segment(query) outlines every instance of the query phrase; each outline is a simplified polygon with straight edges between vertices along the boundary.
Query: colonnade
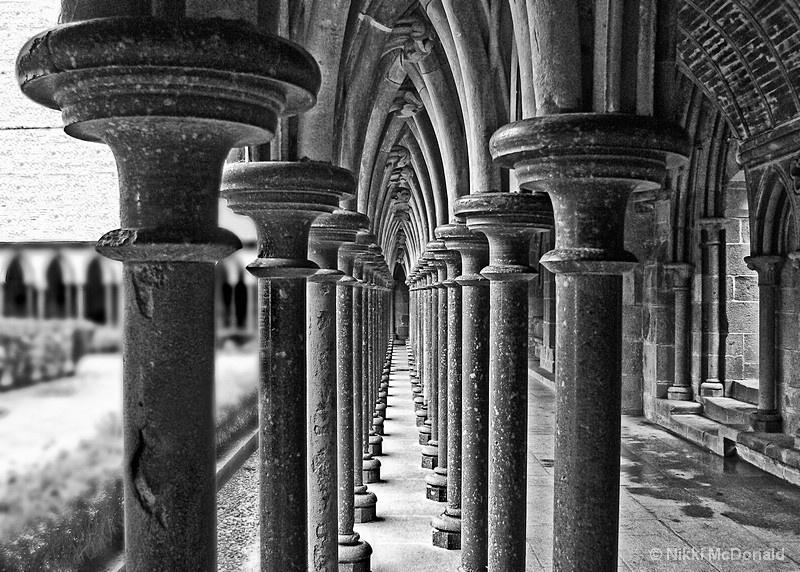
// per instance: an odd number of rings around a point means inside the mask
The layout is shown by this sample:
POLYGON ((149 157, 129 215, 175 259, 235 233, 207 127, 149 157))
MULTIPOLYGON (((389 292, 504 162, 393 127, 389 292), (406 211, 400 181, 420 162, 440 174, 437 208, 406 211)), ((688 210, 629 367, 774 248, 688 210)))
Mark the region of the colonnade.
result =
POLYGON ((370 547, 359 538, 352 525, 375 518, 376 497, 366 487, 379 476, 379 461, 370 454, 370 436, 381 433, 381 411, 385 407, 392 278, 365 216, 337 208, 356 191, 351 173, 324 163, 251 162, 224 166, 231 147, 262 143, 275 131, 278 117, 310 108, 321 80, 316 63, 301 47, 238 22, 99 18, 82 20, 47 32, 47 43, 34 37, 18 59, 24 93, 43 105, 61 109, 70 136, 108 143, 116 157, 119 175, 122 229, 109 231, 96 245, 102 255, 123 262, 124 321, 125 565, 128 571, 216 570, 216 460, 213 410, 215 263, 242 246, 233 234, 217 227, 219 190, 235 211, 252 217, 258 229, 258 255, 247 269, 258 279, 259 331, 259 432, 261 563, 262 570, 369 570, 370 547), (282 55, 278 57, 239 59, 240 53, 282 55), (66 63, 59 60, 66 53, 83 54, 66 63))
MULTIPOLYGON (((258 279, 259 375, 260 558, 262 570, 369 570, 370 548, 355 534, 354 524, 375 518, 377 499, 367 486, 378 479, 388 372, 385 366, 391 319, 391 274, 363 216, 340 208, 356 193, 356 182, 347 170, 314 161, 224 163, 232 148, 260 145, 277 133, 279 117, 304 112, 313 105, 322 80, 315 60, 299 46, 241 20, 192 20, 186 3, 153 3, 154 18, 107 18, 105 2, 82 4, 61 19, 75 21, 32 38, 20 53, 18 71, 23 91, 38 103, 61 110, 69 136, 109 144, 118 164, 122 226, 99 239, 97 251, 123 263, 125 500, 126 569, 130 572, 216 569, 214 386, 214 264, 242 246, 233 234, 217 227, 219 190, 234 210, 253 219, 258 230, 258 254, 247 269, 258 279)), ((528 281, 535 275, 528 262, 532 235, 556 227, 556 246, 540 260, 556 277, 557 315, 554 570, 615 570, 617 563, 621 353, 621 274, 636 262, 623 248, 625 206, 632 191, 657 189, 688 145, 682 132, 653 117, 608 113, 566 113, 530 118, 499 128, 488 149, 497 164, 513 169, 524 192, 473 192, 454 201, 455 223, 441 226, 409 277, 412 301, 411 338, 423 465, 435 470, 426 481, 426 495, 448 505, 434 521, 434 543, 451 548, 461 543, 463 571, 520 572, 525 568, 528 281)))

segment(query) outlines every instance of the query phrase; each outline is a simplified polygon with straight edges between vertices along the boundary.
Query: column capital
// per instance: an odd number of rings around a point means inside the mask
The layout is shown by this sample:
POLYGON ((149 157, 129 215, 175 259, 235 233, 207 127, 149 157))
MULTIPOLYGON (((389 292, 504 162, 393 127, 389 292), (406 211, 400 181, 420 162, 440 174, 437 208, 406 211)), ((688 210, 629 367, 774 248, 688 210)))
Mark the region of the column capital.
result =
POLYGON ((345 171, 325 163, 309 162, 253 162, 228 165, 223 176, 222 193, 233 211, 248 216, 255 221, 258 237, 258 258, 247 267, 250 272, 259 278, 288 278, 310 276, 318 270, 318 266, 307 258, 308 242, 311 224, 319 216, 337 210, 339 201, 350 196, 351 182, 345 171))
POLYGON ((692 264, 681 262, 671 262, 663 264, 664 270, 671 283, 673 289, 689 289, 689 279, 694 269, 692 264))
MULTIPOLYGON (((329 214, 323 214, 315 220, 310 229, 309 238, 309 259, 318 264, 320 268, 339 269, 339 248, 347 243, 351 244, 355 243, 357 232, 365 227, 364 222, 365 216, 353 211, 338 209, 329 214)), ((355 190, 355 182, 354 179, 352 189, 355 190)))
POLYGON ((487 237, 489 248, 489 265, 481 270, 481 274, 490 280, 529 280, 537 275, 529 265, 529 240, 534 233, 552 228, 553 224, 553 215, 549 199, 543 194, 489 192, 466 195, 457 200, 455 206, 456 215, 464 217, 469 230, 482 233, 487 237))
MULTIPOLYGON (((706 230, 710 234, 710 231, 717 231, 725 229, 730 222, 730 220, 722 217, 706 217, 697 219, 696 223, 702 230, 706 230)), ((708 242, 717 242, 718 236, 710 236, 708 242)))
POLYGON ((556 223, 556 246, 540 260, 549 271, 556 273, 618 274, 629 270, 636 261, 635 257, 624 250, 624 218, 629 195, 636 191, 652 191, 664 185, 667 170, 685 162, 690 150, 690 141, 681 128, 652 117, 617 114, 571 113, 530 118, 501 127, 492 137, 489 150, 497 163, 514 169, 522 189, 547 192, 552 200, 556 223))
POLYGON ((461 273, 462 268, 461 263, 461 256, 459 252, 447 246, 447 242, 446 237, 451 236, 453 232, 457 235, 462 232, 462 229, 452 224, 447 225, 441 225, 435 229, 435 236, 445 244, 446 250, 438 256, 447 265, 447 279, 445 283, 446 287, 456 287, 459 285, 454 281, 461 273))
POLYGON ((785 260, 783 256, 775 255, 752 255, 744 257, 744 260, 750 270, 756 271, 758 275, 758 282, 759 286, 775 286, 779 280, 779 274, 785 260))
POLYGON ((460 285, 475 285, 488 284, 486 278, 479 273, 488 263, 489 246, 485 235, 472 232, 463 221, 457 220, 448 225, 441 226, 441 237, 448 249, 459 253, 461 261, 461 274, 455 280, 460 285))
MULTIPOLYGON (((275 131, 278 115, 301 113, 313 106, 321 81, 320 71, 313 57, 300 47, 279 36, 260 33, 255 26, 240 21, 117 17, 90 19, 50 29, 30 38, 17 58, 17 77, 23 93, 41 105, 61 110, 67 134, 80 139, 102 141, 125 136, 127 131, 179 131, 182 124, 203 124, 205 136, 227 136, 231 147, 264 142, 275 131)), ((186 138, 181 145, 191 144, 186 138)))

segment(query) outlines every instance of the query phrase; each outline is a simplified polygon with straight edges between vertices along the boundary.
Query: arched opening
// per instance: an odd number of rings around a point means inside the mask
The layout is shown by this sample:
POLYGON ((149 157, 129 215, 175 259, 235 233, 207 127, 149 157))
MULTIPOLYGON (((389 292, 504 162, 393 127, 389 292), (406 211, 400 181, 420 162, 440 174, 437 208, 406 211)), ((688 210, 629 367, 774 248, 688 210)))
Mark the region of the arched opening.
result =
POLYGON ((87 272, 85 290, 85 316, 80 316, 99 324, 108 324, 110 315, 106 307, 106 298, 102 272, 101 261, 96 258, 89 265, 87 272))
POLYGON ((28 317, 32 301, 31 299, 31 293, 25 282, 25 274, 19 257, 15 257, 10 264, 6 273, 4 292, 4 315, 8 317, 28 317))
POLYGON ((44 315, 45 319, 63 319, 68 317, 68 305, 69 289, 65 282, 64 274, 60 260, 56 258, 49 264, 46 274, 46 285, 44 307, 44 315))
POLYGON ((724 365, 725 395, 749 402, 757 402, 759 371, 759 280, 757 273, 748 267, 745 258, 751 255, 750 227, 747 188, 742 173, 734 177, 725 190, 725 254, 724 262, 725 278, 725 321, 721 329, 726 342, 722 345, 725 351, 724 365))
POLYGON ((394 271, 393 278, 395 282, 394 293, 394 334, 397 339, 404 340, 408 338, 409 332, 409 291, 406 282, 406 276, 402 264, 397 264, 394 271))
POLYGON ((232 326, 233 294, 233 286, 229 283, 227 269, 222 263, 218 263, 215 270, 216 280, 216 304, 217 328, 228 328, 232 326))
POLYGON ((244 282, 244 274, 240 272, 238 281, 233 289, 233 299, 235 318, 235 325, 237 329, 245 329, 247 326, 247 314, 252 310, 248 306, 248 293, 247 286, 244 282))

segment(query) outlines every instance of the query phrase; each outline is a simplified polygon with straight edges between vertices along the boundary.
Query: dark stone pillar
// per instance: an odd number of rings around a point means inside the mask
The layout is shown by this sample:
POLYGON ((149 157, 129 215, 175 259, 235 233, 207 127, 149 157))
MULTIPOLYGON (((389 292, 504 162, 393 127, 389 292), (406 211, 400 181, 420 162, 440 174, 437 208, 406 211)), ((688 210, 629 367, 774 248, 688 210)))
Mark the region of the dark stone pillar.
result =
POLYGON ((356 244, 349 249, 353 262, 352 276, 356 280, 353 284, 352 304, 353 312, 352 326, 353 336, 352 348, 353 410, 354 443, 353 447, 354 487, 354 499, 355 521, 359 523, 371 522, 375 519, 377 497, 368 488, 364 482, 364 450, 365 444, 363 404, 363 318, 364 314, 362 293, 363 287, 363 257, 368 251, 371 236, 365 231, 359 231, 356 238, 356 244))
POLYGON ((619 511, 619 487, 622 295, 620 275, 635 263, 632 255, 624 251, 624 220, 628 196, 635 190, 653 190, 663 184, 668 166, 676 166, 689 150, 689 141, 680 130, 651 117, 610 114, 566 114, 527 119, 501 128, 492 137, 491 152, 498 162, 514 168, 523 189, 548 192, 552 200, 556 225, 556 247, 542 258, 541 263, 557 275, 556 434, 555 438, 554 571, 611 571, 617 570, 617 542, 619 511))
POLYGON ((665 270, 670 273, 674 295, 674 377, 673 384, 668 389, 668 398, 672 400, 689 401, 693 400, 693 394, 689 369, 689 348, 687 342, 689 330, 690 308, 690 295, 689 281, 692 269, 691 265, 684 263, 672 263, 665 265, 665 270))
POLYGON ((698 224, 705 234, 705 238, 702 242, 701 255, 705 261, 705 266, 702 270, 702 318, 703 362, 704 368, 700 392, 702 396, 720 397, 724 395, 723 359, 724 354, 721 350, 722 333, 720 316, 721 310, 721 262, 724 256, 725 242, 723 235, 726 222, 723 218, 707 218, 698 220, 698 224))
POLYGON ((364 236, 369 238, 368 252, 362 256, 361 273, 362 285, 361 291, 362 301, 362 336, 363 350, 361 355, 362 359, 362 403, 363 461, 362 470, 365 483, 372 483, 380 481, 380 461, 372 456, 370 449, 370 437, 375 435, 373 427, 374 403, 373 398, 374 390, 372 379, 374 372, 374 355, 375 349, 374 322, 375 311, 374 294, 374 272, 377 254, 375 254, 375 237, 371 233, 364 236))
POLYGON ((479 273, 488 264, 488 243, 484 235, 467 231, 468 236, 453 241, 447 240, 448 246, 461 254, 462 274, 455 281, 462 287, 462 445, 461 530, 462 567, 465 572, 485 572, 488 560, 488 485, 489 409, 489 281, 479 273))
MULTIPOLYGON (((344 359, 337 357, 338 343, 352 344, 352 298, 343 294, 352 292, 348 284, 343 286, 344 293, 337 293, 337 284, 345 275, 339 264, 339 249, 344 243, 354 243, 357 231, 365 226, 366 217, 353 212, 338 210, 332 214, 319 217, 312 225, 309 236, 309 259, 322 269, 308 280, 308 406, 309 536, 309 562, 315 570, 337 570, 338 551, 346 553, 346 570, 352 570, 356 562, 361 569, 368 570, 369 558, 368 548, 353 531, 352 416, 352 395, 351 346, 344 359), (346 333, 337 328, 337 319, 344 320, 346 333), (341 302, 347 308, 337 308, 337 296, 341 302), (349 386, 342 396, 342 385, 349 386), (338 547, 337 537, 345 546, 338 547), (339 455, 339 445, 346 451, 339 455), (337 487, 340 478, 345 482, 337 487), (346 371, 340 373, 340 367, 345 367, 346 371)), ((355 189, 355 182, 348 171, 337 169, 337 187, 355 189)))
POLYGON ((537 275, 529 265, 530 239, 537 229, 546 230, 552 227, 552 211, 547 196, 516 193, 483 193, 469 195, 457 200, 455 214, 464 217, 470 230, 482 232, 489 241, 489 265, 480 272, 490 281, 490 368, 489 463, 488 570, 509 572, 525 570, 525 531, 527 476, 527 429, 528 281, 537 275))
POLYGON ((259 279, 260 311, 260 390, 259 405, 261 570, 305 570, 314 566, 307 559, 307 398, 306 279, 319 269, 307 257, 309 229, 313 221, 322 214, 335 210, 340 199, 348 197, 352 186, 339 170, 327 164, 265 162, 228 165, 223 180, 223 193, 233 211, 250 216, 256 224, 258 235, 258 257, 247 269, 259 279))
POLYGON ((447 462, 446 466, 447 506, 444 512, 432 520, 434 546, 452 550, 461 548, 461 497, 462 475, 462 298, 461 285, 455 281, 461 274, 461 257, 457 250, 463 240, 469 240, 472 236, 464 224, 442 225, 435 230, 437 238, 444 241, 449 253, 445 261, 447 265, 447 280, 445 284, 448 289, 448 307, 447 311, 448 321, 447 335, 448 357, 447 383, 448 387, 447 412, 447 462))
POLYGON ((745 257, 748 268, 758 273, 759 298, 759 389, 758 410, 751 414, 750 418, 753 429, 760 432, 781 432, 782 420, 776 402, 777 368, 777 346, 776 342, 777 330, 776 326, 777 298, 781 269, 784 261, 782 257, 774 255, 761 255, 745 257))
MULTIPOLYGON (((321 80, 314 60, 294 44, 261 33, 240 21, 155 20, 150 18, 104 18, 101 10, 95 18, 48 30, 31 39, 22 49, 16 66, 22 91, 41 105, 61 110, 68 136, 106 143, 112 148, 118 167, 122 229, 107 233, 96 245, 101 254, 124 263, 125 301, 123 396, 124 419, 125 561, 128 572, 216 570, 216 539, 215 428, 213 402, 214 368, 214 263, 240 246, 234 235, 217 227, 219 183, 225 159, 232 147, 265 142, 273 131, 279 114, 308 109, 321 80), (241 59, 243 53, 264 53, 259 61, 241 59), (262 87, 268 81, 276 91, 265 94, 262 87), (285 82, 288 68, 292 68, 292 86, 285 82), (211 53, 204 46, 213 41, 216 49, 211 53), (224 79, 214 68, 225 68, 224 79)), ((107 320, 111 324, 115 309, 107 305, 107 320)))
MULTIPOLYGON (((447 250, 443 241, 438 240, 439 246, 433 252, 437 265, 438 281, 437 285, 438 317, 438 370, 437 374, 438 384, 438 415, 437 464, 433 473, 426 476, 427 498, 439 502, 447 502, 448 478, 449 425, 448 404, 454 394, 450 393, 448 374, 450 352, 454 349, 450 342, 449 331, 450 314, 449 309, 449 297, 451 293, 448 283, 455 285, 450 276, 455 270, 455 260, 460 261, 458 254, 447 250)), ((458 310, 460 318, 460 300, 459 298, 458 310)))
MULTIPOLYGON (((422 452, 422 468, 437 469, 440 458, 439 442, 441 425, 440 420, 442 411, 441 392, 442 373, 444 373, 446 382, 446 362, 442 366, 443 341, 446 345, 446 332, 442 326, 446 326, 446 290, 443 283, 446 278, 446 263, 436 258, 446 250, 442 241, 430 241, 427 246, 426 253, 431 271, 431 287, 429 291, 430 325, 430 345, 427 350, 430 355, 430 394, 428 399, 427 416, 424 427, 430 429, 430 437, 423 447, 422 452)), ((429 496, 433 500, 438 500, 429 496)))
MULTIPOLYGON (((419 428, 419 443, 423 446, 427 444, 431 436, 431 425, 429 417, 431 413, 432 384, 434 360, 433 351, 434 316, 432 307, 433 277, 435 270, 429 260, 424 257, 420 266, 423 286, 422 295, 422 307, 423 311, 422 322, 423 337, 420 352, 423 367, 421 380, 423 387, 423 405, 416 413, 417 417, 416 423, 419 428)), ((426 468, 433 468, 431 465, 426 468)))
MULTIPOLYGON (((354 500, 354 467, 353 388, 353 333, 352 284, 356 281, 351 277, 353 252, 351 246, 355 241, 357 231, 367 227, 368 221, 366 216, 356 212, 337 210, 331 215, 323 215, 312 224, 310 258, 326 269, 335 265, 343 276, 336 285, 336 345, 335 349, 337 389, 337 441, 338 457, 336 478, 338 482, 338 571, 343 572, 368 572, 370 568, 370 556, 373 550, 354 530, 355 515, 354 500)), ((325 452, 319 451, 320 465, 325 466, 330 461, 325 452)))

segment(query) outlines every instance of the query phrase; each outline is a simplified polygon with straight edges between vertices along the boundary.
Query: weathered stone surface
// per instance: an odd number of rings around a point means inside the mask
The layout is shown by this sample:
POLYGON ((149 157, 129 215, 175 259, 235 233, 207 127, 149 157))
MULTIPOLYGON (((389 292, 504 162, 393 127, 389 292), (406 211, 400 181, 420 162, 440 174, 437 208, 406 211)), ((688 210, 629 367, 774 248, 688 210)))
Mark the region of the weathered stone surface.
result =
MULTIPOLYGON (((352 178, 342 177, 342 170, 320 163, 287 163, 272 162, 229 165, 223 181, 223 193, 235 211, 248 215, 256 222, 259 239, 259 257, 247 267, 259 279, 260 307, 269 309, 261 314, 261 339, 267 341, 260 348, 260 435, 261 566, 295 570, 308 567, 306 550, 297 550, 298 546, 307 546, 308 538, 306 506, 307 500, 307 389, 306 277, 315 273, 318 266, 306 258, 311 224, 321 214, 333 212, 352 185, 352 178)), ((330 533, 320 541, 334 553, 335 512, 322 517, 330 533)), ((333 301, 331 289, 329 296, 320 295, 318 301, 324 301, 326 307, 321 309, 329 321, 333 319, 333 308, 328 307, 333 301)), ((334 460, 330 458, 316 468, 333 476, 334 460)), ((317 419, 328 427, 330 438, 334 438, 334 422, 328 414, 327 419, 317 419)), ((326 489, 320 493, 319 503, 325 505, 324 496, 336 494, 326 489)), ((330 375, 327 390, 333 400, 334 392, 333 379, 330 375)), ((333 362, 324 367, 333 375, 333 362)))
MULTIPOLYGON (((546 191, 553 201, 556 229, 556 248, 542 258, 541 263, 557 275, 557 392, 555 462, 554 535, 554 571, 613 570, 617 567, 620 413, 622 271, 631 268, 634 257, 624 250, 624 217, 629 195, 633 190, 654 189, 663 183, 667 166, 677 164, 688 152, 687 136, 675 128, 648 117, 577 114, 527 119, 501 128, 492 138, 491 151, 500 163, 514 168, 522 188, 546 191)), ((502 569, 524 570, 524 559, 513 559, 514 566, 502 569)))

